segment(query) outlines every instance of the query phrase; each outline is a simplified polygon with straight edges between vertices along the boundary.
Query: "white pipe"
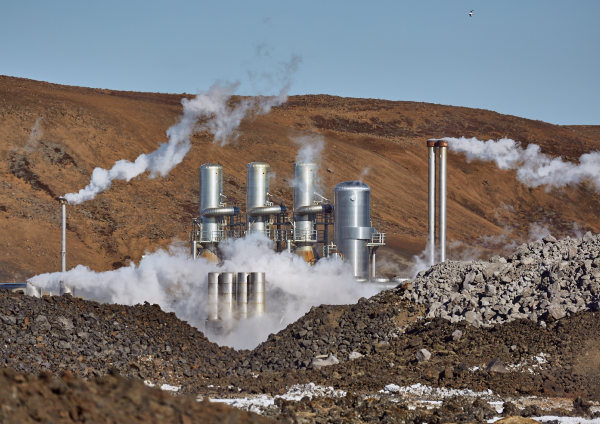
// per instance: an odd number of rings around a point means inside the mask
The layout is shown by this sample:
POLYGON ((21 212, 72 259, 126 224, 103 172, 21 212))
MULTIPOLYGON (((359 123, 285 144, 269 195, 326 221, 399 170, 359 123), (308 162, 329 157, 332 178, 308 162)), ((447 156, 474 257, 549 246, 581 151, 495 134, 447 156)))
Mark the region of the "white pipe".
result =
POLYGON ((447 149, 448 143, 444 141, 438 141, 439 151, 439 155, 440 159, 439 172, 440 185, 439 190, 440 215, 439 220, 440 224, 439 237, 440 261, 443 262, 446 260, 446 209, 447 187, 446 175, 447 167, 447 149))
POLYGON ((372 279, 375 279, 377 275, 376 272, 376 252, 377 248, 373 246, 372 251, 372 279))
POLYGON ((62 223, 61 222, 62 236, 62 248, 61 252, 62 266, 62 273, 66 272, 66 204, 67 202, 65 198, 60 198, 59 200, 61 205, 62 223))
POLYGON ((436 208, 435 193, 436 195, 436 184, 435 180, 436 174, 436 140, 428 140, 427 144, 429 156, 428 183, 428 196, 429 200, 428 205, 428 253, 430 266, 435 265, 435 244, 436 208))

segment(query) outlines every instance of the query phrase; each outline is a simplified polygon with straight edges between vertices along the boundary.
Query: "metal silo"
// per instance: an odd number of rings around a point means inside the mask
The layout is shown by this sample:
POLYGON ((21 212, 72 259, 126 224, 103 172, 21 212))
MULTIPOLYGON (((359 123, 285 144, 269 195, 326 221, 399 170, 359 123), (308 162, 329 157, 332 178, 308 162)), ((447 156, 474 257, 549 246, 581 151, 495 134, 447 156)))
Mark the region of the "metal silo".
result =
POLYGON ((219 230, 218 226, 219 220, 217 216, 203 216, 202 211, 209 208, 219 208, 221 205, 221 195, 223 192, 223 168, 221 165, 209 163, 210 164, 203 164, 200 168, 200 177, 199 208, 200 223, 202 224, 202 241, 208 241, 219 242, 219 230))
POLYGON ((368 185, 357 181, 346 181, 338 184, 335 188, 335 209, 334 213, 335 219, 334 229, 337 248, 342 254, 345 260, 351 264, 356 279, 369 279, 369 256, 370 252, 369 245, 376 230, 370 226, 370 189, 368 185))
POLYGON ((333 205, 322 203, 328 200, 316 192, 317 186, 318 168, 316 163, 295 162, 294 167, 294 180, 293 184, 294 192, 294 217, 293 240, 296 247, 296 253, 303 257, 307 262, 312 263, 319 258, 316 247, 318 243, 323 243, 324 245, 328 243, 328 226, 330 222, 330 215, 333 211, 333 205), (324 226, 322 233, 322 239, 319 238, 317 214, 322 214, 323 218, 320 224, 324 226))
POLYGON ((266 163, 256 162, 247 164, 247 192, 246 196, 247 202, 246 206, 247 210, 246 230, 247 234, 256 233, 261 233, 279 244, 282 240, 279 232, 271 231, 272 224, 278 228, 282 225, 281 219, 287 210, 283 204, 275 205, 268 199, 273 196, 269 193, 270 183, 270 165, 266 163), (270 215, 277 215, 277 224, 271 223, 270 215))
POLYGON ((247 187, 246 200, 247 216, 246 229, 248 233, 261 232, 265 233, 265 223, 268 217, 267 215, 257 215, 253 216, 249 213, 254 209, 267 206, 269 187, 270 189, 270 165, 266 163, 256 162, 247 164, 247 187))
POLYGON ((227 198, 223 193, 223 169, 221 165, 209 163, 201 165, 199 176, 200 185, 199 196, 199 218, 193 220, 193 228, 190 235, 190 239, 192 246, 192 255, 195 259, 199 255, 213 261, 218 261, 217 244, 224 239, 230 237, 236 237, 239 232, 235 230, 240 224, 235 221, 239 213, 237 206, 227 206, 223 201, 227 198))

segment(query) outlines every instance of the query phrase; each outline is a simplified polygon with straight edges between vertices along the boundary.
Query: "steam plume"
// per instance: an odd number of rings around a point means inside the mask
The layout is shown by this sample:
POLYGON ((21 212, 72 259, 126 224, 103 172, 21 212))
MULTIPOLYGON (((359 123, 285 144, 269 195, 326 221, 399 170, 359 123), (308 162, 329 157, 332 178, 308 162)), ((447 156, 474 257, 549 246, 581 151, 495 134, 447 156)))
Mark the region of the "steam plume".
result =
POLYGON ((117 161, 111 169, 95 168, 92 174, 91 183, 77 193, 69 193, 64 196, 70 204, 77 204, 93 198, 111 185, 113 180, 118 179, 128 181, 146 171, 150 171, 150 177, 163 176, 169 173, 171 169, 180 163, 191 148, 190 136, 196 131, 208 130, 214 135, 214 142, 224 145, 229 141, 233 133, 239 126, 243 118, 248 115, 251 111, 257 114, 267 114, 272 107, 285 103, 290 86, 289 81, 277 96, 267 97, 263 96, 244 99, 234 105, 230 105, 229 101, 239 86, 239 82, 222 84, 218 81, 206 92, 201 91, 193 100, 182 99, 183 109, 183 114, 178 123, 167 130, 168 142, 161 144, 157 150, 148 154, 142 154, 133 162, 124 159, 117 161))
POLYGON ((275 253, 273 243, 261 234, 253 234, 245 238, 232 240, 221 243, 220 248, 224 255, 224 265, 220 267, 201 258, 193 260, 186 249, 173 248, 169 251, 160 250, 144 257, 139 264, 99 273, 81 265, 64 273, 58 272, 39 275, 28 280, 40 289, 57 291, 61 280, 74 287, 77 295, 98 301, 131 305, 144 302, 157 303, 164 309, 169 308, 175 310, 177 316, 202 330, 207 316, 207 273, 213 271, 266 271, 266 315, 244 321, 229 335, 213 340, 217 342, 238 348, 252 348, 265 340, 269 334, 279 331, 302 316, 313 306, 324 304, 340 304, 355 303, 361 296, 370 297, 378 291, 370 285, 355 282, 350 265, 338 259, 323 259, 311 267, 299 256, 287 252, 275 253))
POLYGON ((476 159, 486 161, 494 161, 501 170, 517 170, 517 176, 518 180, 530 187, 537 187, 544 184, 548 188, 556 188, 568 185, 576 185, 584 181, 589 181, 594 185, 596 190, 600 190, 600 152, 594 152, 583 154, 579 159, 579 164, 564 161, 561 157, 554 158, 541 152, 540 146, 533 144, 529 144, 526 149, 522 148, 519 142, 506 138, 496 141, 492 140, 482 141, 475 138, 467 139, 463 137, 459 138, 446 138, 440 139, 449 142, 449 148, 458 153, 465 153, 469 161, 476 159))
POLYGON ((307 136, 303 136, 294 138, 291 140, 300 145, 296 158, 296 162, 311 163, 315 163, 319 164, 321 160, 321 154, 325 144, 323 136, 319 135, 311 135, 307 136))

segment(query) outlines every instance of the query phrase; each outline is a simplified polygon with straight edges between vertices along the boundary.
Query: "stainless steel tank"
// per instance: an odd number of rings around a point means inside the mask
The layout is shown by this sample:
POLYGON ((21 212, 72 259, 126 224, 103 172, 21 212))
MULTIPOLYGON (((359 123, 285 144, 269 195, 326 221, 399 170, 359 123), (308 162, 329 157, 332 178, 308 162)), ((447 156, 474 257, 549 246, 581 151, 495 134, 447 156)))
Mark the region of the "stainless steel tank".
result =
POLYGON ((208 314, 207 321, 213 321, 218 319, 218 278, 220 274, 219 272, 209 272, 208 275, 208 314))
POLYGON ((218 280, 218 315, 220 320, 225 321, 231 320, 233 316, 235 300, 236 273, 232 272, 224 272, 219 275, 218 280))
POLYGON ((315 227, 316 213, 305 213, 299 214, 301 207, 314 206, 317 176, 317 165, 314 163, 295 162, 294 167, 293 195, 294 221, 294 240, 312 241, 316 241, 315 227))
POLYGON ((213 242, 219 242, 220 240, 218 235, 219 229, 218 223, 220 218, 217 216, 203 216, 202 211, 211 208, 219 208, 221 204, 221 195, 223 192, 223 168, 221 165, 209 163, 210 164, 203 164, 200 169, 199 213, 200 221, 202 225, 202 240, 213 242))
POLYGON ((247 163, 247 181, 246 208, 247 212, 246 227, 247 232, 252 233, 265 231, 265 223, 268 218, 267 214, 251 216, 249 212, 253 209, 267 206, 268 194, 270 187, 270 164, 259 162, 247 163))
POLYGON ((262 316, 265 312, 265 272, 252 272, 250 275, 250 284, 248 290, 248 317, 262 316))
POLYGON ((334 189, 335 201, 334 218, 335 216, 334 231, 335 243, 346 261, 351 264, 355 278, 362 280, 369 280, 369 243, 375 230, 370 225, 370 189, 368 185, 357 181, 346 181, 338 184, 334 189))
POLYGON ((237 272, 236 293, 236 315, 237 319, 246 319, 248 316, 248 289, 250 277, 250 272, 237 272))

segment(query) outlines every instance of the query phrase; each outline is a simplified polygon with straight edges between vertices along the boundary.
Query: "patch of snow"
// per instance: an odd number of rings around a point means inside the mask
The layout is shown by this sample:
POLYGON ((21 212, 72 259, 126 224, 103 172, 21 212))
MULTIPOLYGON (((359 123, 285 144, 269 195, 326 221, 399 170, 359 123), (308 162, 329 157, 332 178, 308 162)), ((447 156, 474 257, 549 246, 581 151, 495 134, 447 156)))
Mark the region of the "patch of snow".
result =
POLYGON ((393 384, 386 385, 380 392, 386 394, 392 393, 397 394, 410 394, 420 396, 425 396, 439 398, 443 399, 454 396, 483 397, 490 397, 494 396, 492 391, 489 388, 487 391, 479 392, 475 392, 469 389, 464 389, 460 390, 456 389, 435 388, 418 383, 411 386, 407 386, 401 387, 397 385, 393 384))
POLYGON ((182 387, 180 386, 173 386, 168 384, 164 384, 160 386, 161 390, 168 391, 177 392, 182 387))
MULTIPOLYGON (((176 392, 182 387, 180 386, 172 386, 168 384, 162 384, 160 387, 161 390, 176 392)), ((157 385, 148 380, 145 380, 144 383, 147 386, 151 387, 155 387, 157 385)))
POLYGON ((272 397, 267 395, 251 398, 225 399, 210 399, 211 402, 225 403, 236 408, 258 413, 262 413, 261 409, 264 409, 273 406, 276 398, 281 398, 290 401, 298 401, 306 396, 312 399, 314 397, 342 397, 346 395, 346 392, 342 390, 337 390, 332 387, 327 387, 319 386, 313 383, 292 385, 285 394, 272 397))

